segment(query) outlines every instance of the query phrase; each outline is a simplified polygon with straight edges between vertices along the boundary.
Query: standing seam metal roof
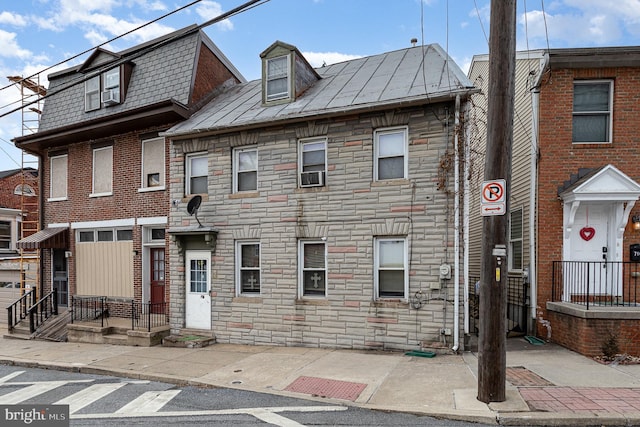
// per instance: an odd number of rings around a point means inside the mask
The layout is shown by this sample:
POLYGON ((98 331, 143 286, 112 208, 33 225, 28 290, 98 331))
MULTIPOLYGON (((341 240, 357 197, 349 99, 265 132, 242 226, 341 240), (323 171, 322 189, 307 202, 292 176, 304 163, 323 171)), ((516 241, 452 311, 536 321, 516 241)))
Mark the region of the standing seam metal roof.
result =
POLYGON ((167 132, 168 136, 186 135, 193 133, 239 127, 266 122, 334 113, 343 113, 355 110, 415 101, 428 101, 433 98, 441 98, 458 93, 468 93, 474 89, 472 83, 438 44, 430 44, 356 59, 315 69, 322 78, 291 103, 262 106, 262 80, 256 80, 235 86, 220 95, 187 120, 173 127, 167 132))

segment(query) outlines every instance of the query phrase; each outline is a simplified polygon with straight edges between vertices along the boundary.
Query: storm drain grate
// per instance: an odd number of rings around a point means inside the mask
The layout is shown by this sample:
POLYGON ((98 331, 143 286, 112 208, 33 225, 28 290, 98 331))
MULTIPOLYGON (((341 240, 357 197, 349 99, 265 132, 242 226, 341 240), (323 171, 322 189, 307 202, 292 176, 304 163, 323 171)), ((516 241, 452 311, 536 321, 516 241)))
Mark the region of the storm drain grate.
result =
POLYGON ((518 366, 520 367, 506 367, 506 380, 514 386, 533 386, 531 387, 540 386, 553 386, 554 384, 524 367, 518 366))
POLYGON ((351 401, 355 401, 363 390, 366 388, 366 384, 313 377, 301 376, 284 389, 284 390, 300 393, 308 394, 316 396, 341 399, 351 401))

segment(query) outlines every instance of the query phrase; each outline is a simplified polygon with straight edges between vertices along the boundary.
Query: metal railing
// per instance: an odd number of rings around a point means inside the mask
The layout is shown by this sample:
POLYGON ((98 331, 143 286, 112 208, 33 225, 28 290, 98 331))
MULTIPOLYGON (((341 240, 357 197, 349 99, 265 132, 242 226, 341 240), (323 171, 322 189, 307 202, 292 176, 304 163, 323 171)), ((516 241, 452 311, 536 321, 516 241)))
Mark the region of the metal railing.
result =
POLYGON ((52 316, 54 315, 58 315, 58 305, 57 290, 55 288, 36 303, 33 304, 29 310, 29 318, 30 332, 33 334, 39 326, 52 316))
POLYGON ((11 332, 18 323, 29 315, 29 311, 34 304, 36 304, 36 296, 35 287, 22 296, 12 304, 7 307, 8 317, 8 330, 11 332))
POLYGON ((105 324, 105 319, 109 316, 108 307, 106 301, 107 297, 103 296, 71 296, 71 323, 78 322, 82 322, 98 324, 103 328, 105 324))
POLYGON ((81 297, 75 296, 71 296, 71 323, 78 322, 98 324, 102 327, 108 324, 107 319, 111 316, 122 319, 131 319, 131 330, 145 330, 149 332, 154 328, 165 326, 169 324, 168 303, 143 303, 132 300, 129 302, 124 301, 108 302, 108 297, 104 296, 85 296, 81 297), (114 313, 110 313, 109 304, 113 304, 114 313))
POLYGON ((131 309, 132 315, 132 329, 144 329, 150 332, 152 328, 164 326, 169 324, 168 305, 166 302, 160 303, 143 303, 132 301, 132 305, 131 309))
MULTIPOLYGON (((522 277, 516 276, 508 276, 507 279, 507 332, 527 332, 530 300, 528 295, 529 289, 529 285, 522 277)), ((479 277, 469 277, 469 292, 470 330, 473 334, 478 329, 479 315, 479 296, 476 290, 475 284, 479 281, 479 277)))
POLYGON ((589 261, 554 261, 552 271, 552 302, 568 302, 585 306, 586 308, 611 306, 622 307, 640 307, 640 263, 635 262, 589 261))

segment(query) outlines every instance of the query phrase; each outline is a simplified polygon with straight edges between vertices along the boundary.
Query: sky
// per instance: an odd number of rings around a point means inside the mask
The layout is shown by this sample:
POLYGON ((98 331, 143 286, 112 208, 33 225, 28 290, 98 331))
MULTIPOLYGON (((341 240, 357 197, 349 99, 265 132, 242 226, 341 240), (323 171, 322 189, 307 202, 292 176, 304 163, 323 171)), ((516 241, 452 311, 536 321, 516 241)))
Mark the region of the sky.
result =
MULTIPOLYGON (((439 43, 465 73, 474 55, 488 53, 490 0, 267 0, 224 21, 205 27, 204 31, 248 80, 260 78, 260 53, 277 40, 295 45, 314 67, 410 47, 413 38, 424 44, 439 43)), ((46 88, 48 74, 81 64, 95 47, 178 9, 182 10, 101 47, 116 52, 192 24, 201 24, 243 4, 246 0, 0 0, 0 133, 0 171, 21 168, 22 154, 10 140, 29 132, 34 126, 25 129, 21 112, 7 113, 20 108, 20 90, 8 80, 8 76, 31 76, 46 88)), ((551 48, 640 45, 640 0, 555 0, 517 0, 517 50, 551 48)), ((36 166, 29 156, 24 166, 36 166)))

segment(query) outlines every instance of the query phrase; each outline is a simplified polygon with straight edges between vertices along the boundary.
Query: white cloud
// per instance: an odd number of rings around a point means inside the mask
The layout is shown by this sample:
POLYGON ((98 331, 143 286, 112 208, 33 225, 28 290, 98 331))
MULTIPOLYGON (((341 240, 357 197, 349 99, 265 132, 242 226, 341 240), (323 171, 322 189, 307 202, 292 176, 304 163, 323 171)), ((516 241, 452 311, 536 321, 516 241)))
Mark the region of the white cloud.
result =
MULTIPOLYGON (((196 11, 201 18, 206 22, 217 17, 223 13, 222 6, 218 3, 213 1, 205 0, 196 6, 196 11)), ((228 18, 216 24, 222 30, 233 30, 234 27, 232 22, 228 18)))
POLYGON ((4 47, 0 50, 0 57, 14 58, 25 59, 30 58, 32 54, 29 50, 21 48, 16 40, 16 34, 14 33, 5 31, 0 29, 0 46, 4 47))
POLYGON ((4 24, 11 25, 18 27, 23 27, 27 25, 27 19, 21 15, 5 11, 0 13, 0 24, 4 24))
POLYGON ((357 55, 346 54, 335 52, 303 52, 303 55, 310 65, 317 68, 322 66, 323 64, 328 65, 359 58, 363 56, 357 55))

